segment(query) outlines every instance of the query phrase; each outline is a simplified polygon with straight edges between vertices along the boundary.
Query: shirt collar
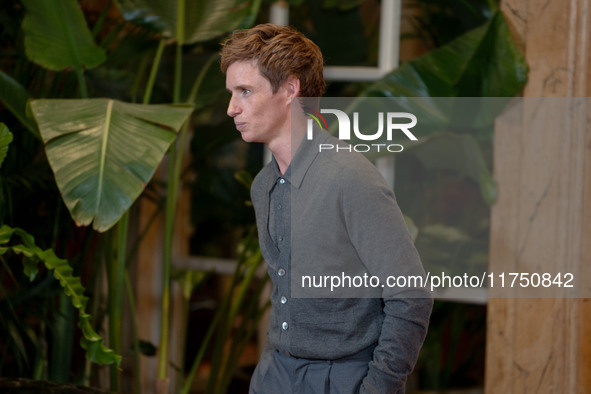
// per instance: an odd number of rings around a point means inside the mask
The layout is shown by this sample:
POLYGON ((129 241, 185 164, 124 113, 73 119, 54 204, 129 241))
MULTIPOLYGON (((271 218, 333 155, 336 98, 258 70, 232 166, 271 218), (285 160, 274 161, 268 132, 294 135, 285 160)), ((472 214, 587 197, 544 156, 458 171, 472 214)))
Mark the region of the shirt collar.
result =
POLYGON ((305 176, 319 152, 319 144, 324 143, 329 136, 328 132, 321 129, 319 130, 315 127, 314 127, 312 140, 308 140, 307 136, 303 139, 286 173, 291 171, 291 177, 290 181, 293 186, 299 189, 300 186, 305 176))
POLYGON ((283 175, 281 173, 277 162, 274 156, 272 156, 272 166, 274 173, 275 177, 275 181, 281 178, 283 178, 289 182, 290 182, 291 174, 291 164, 283 175))
POLYGON ((274 156, 272 156, 271 164, 275 177, 275 183, 278 179, 283 178, 295 187, 299 189, 300 186, 308 170, 319 152, 319 145, 325 142, 329 136, 329 133, 325 130, 314 127, 313 132, 313 137, 310 141, 306 136, 301 142, 292 160, 285 173, 282 176, 277 162, 274 156))

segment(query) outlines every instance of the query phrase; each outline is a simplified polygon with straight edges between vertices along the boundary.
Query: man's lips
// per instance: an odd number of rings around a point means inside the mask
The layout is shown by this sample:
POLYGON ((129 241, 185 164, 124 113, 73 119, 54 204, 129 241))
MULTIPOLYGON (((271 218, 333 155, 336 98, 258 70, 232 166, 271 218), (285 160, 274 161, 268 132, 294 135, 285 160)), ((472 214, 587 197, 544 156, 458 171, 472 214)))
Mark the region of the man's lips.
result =
POLYGON ((237 130, 242 131, 242 130, 246 124, 245 122, 235 122, 235 126, 237 130))

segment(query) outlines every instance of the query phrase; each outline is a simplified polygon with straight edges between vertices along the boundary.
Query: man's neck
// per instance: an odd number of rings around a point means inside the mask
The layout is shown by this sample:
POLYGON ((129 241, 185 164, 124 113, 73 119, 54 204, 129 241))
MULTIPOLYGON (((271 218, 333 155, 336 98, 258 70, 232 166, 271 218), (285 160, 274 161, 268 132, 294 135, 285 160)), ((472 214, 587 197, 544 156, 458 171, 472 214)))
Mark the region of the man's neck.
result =
POLYGON ((278 165, 281 174, 285 173, 291 163, 291 161, 303 139, 305 135, 305 117, 303 122, 299 119, 297 126, 291 125, 289 133, 282 134, 281 137, 269 143, 267 146, 272 153, 278 165))

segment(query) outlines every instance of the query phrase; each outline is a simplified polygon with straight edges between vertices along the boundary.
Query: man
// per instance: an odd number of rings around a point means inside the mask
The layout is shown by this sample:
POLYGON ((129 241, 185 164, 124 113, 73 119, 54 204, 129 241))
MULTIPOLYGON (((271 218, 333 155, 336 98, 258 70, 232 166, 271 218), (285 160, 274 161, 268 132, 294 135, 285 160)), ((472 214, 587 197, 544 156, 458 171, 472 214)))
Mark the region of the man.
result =
POLYGON ((272 161, 262 169, 253 182, 251 194, 256 213, 260 244, 273 285, 270 321, 265 348, 251 380, 250 393, 404 393, 406 378, 413 368, 426 333, 432 302, 428 292, 417 289, 408 291, 409 298, 394 297, 394 290, 385 287, 378 297, 345 297, 347 290, 338 297, 306 297, 296 272, 349 272, 376 275, 424 275, 420 261, 392 192, 376 169, 366 158, 356 153, 319 152, 318 145, 324 143, 346 145, 323 130, 315 130, 312 140, 307 138, 308 119, 302 106, 305 97, 319 97, 324 93, 323 62, 319 47, 292 28, 265 24, 246 30, 238 30, 224 43, 221 53, 221 67, 226 76, 226 87, 231 95, 228 111, 244 141, 264 143, 274 155, 272 161))

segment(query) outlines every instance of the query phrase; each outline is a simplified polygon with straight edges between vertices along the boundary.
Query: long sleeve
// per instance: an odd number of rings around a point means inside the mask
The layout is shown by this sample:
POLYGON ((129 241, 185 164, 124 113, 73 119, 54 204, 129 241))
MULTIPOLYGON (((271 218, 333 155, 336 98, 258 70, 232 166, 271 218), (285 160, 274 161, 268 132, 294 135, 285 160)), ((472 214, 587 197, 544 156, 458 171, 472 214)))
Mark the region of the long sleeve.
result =
MULTIPOLYGON (((347 229, 352 243, 370 274, 379 277, 382 284, 389 277, 403 276, 407 278, 415 276, 424 276, 422 265, 392 191, 386 185, 377 171, 364 165, 359 165, 355 170, 343 175, 342 201, 347 229)), ((397 288, 385 286, 382 293, 384 318, 377 346, 366 377, 361 386, 360 393, 403 393, 407 376, 412 372, 427 331, 433 301, 428 291, 421 288, 397 288)))
POLYGON ((362 383, 360 393, 364 394, 403 393, 407 377, 412 371, 417 360, 419 351, 425 338, 430 314, 432 307, 432 299, 415 299, 396 299, 386 300, 384 309, 385 315, 378 344, 374 351, 373 359, 370 363, 368 373, 362 383))

